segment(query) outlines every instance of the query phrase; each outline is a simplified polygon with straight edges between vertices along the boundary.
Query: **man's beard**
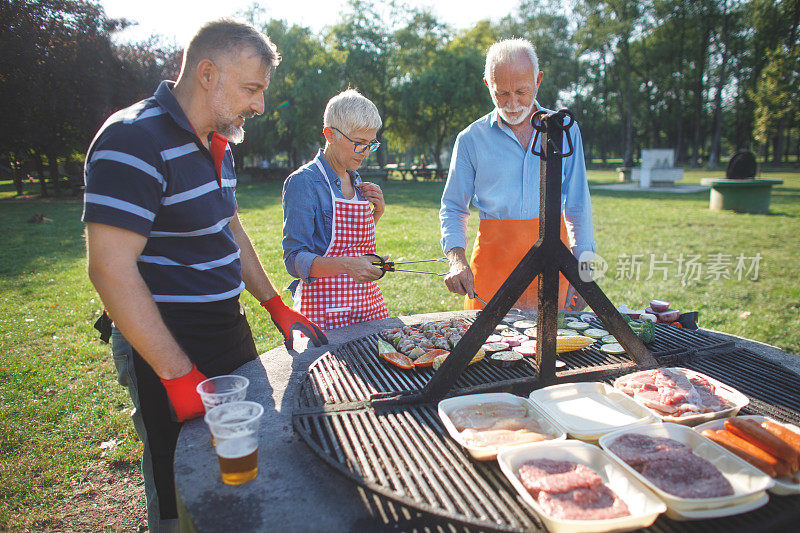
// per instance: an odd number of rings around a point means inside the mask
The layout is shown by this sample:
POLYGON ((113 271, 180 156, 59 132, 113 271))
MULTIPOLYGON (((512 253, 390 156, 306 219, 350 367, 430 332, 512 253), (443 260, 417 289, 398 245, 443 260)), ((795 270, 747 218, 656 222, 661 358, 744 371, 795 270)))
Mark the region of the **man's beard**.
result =
POLYGON ((522 123, 529 115, 535 104, 535 100, 532 100, 530 105, 526 107, 518 106, 515 108, 502 108, 498 107, 498 112, 503 120, 510 125, 516 125, 522 123), (515 118, 512 118, 508 113, 515 113, 519 111, 524 111, 515 118))
POLYGON ((224 89, 218 86, 214 94, 212 104, 214 119, 215 131, 227 139, 231 144, 240 144, 244 139, 245 132, 243 126, 239 126, 236 122, 240 116, 244 119, 250 118, 256 114, 251 111, 247 111, 237 114, 233 112, 228 104, 224 89))
POLYGON ((512 108, 507 107, 502 109, 492 95, 493 102, 498 110, 500 116, 508 125, 516 125, 522 123, 530 114, 535 105, 535 94, 528 107, 519 106, 512 108), (515 113, 519 111, 524 111, 519 114, 517 118, 512 118, 508 113, 515 113))

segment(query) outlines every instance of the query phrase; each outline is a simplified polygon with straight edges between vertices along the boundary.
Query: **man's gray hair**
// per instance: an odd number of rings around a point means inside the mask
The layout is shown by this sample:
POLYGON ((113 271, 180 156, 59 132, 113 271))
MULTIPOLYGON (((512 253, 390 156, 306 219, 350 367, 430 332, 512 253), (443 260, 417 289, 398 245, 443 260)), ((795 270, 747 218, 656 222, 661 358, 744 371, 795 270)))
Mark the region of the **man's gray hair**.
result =
POLYGON ((347 134, 353 131, 368 129, 379 129, 383 124, 377 108, 374 103, 354 89, 348 89, 331 98, 328 102, 324 111, 323 122, 323 127, 334 127, 347 134))
POLYGON ((269 67, 271 71, 280 64, 281 57, 274 43, 265 35, 250 25, 230 19, 224 18, 208 22, 202 26, 194 36, 185 50, 183 70, 192 69, 204 59, 209 59, 218 63, 221 56, 237 54, 245 48, 250 48, 256 52, 269 67))
POLYGON ((486 58, 484 78, 487 82, 491 82, 494 70, 498 65, 519 59, 521 57, 527 57, 530 61, 533 67, 534 79, 538 74, 539 68, 537 55, 531 42, 526 39, 520 38, 499 41, 493 44, 487 52, 486 58))

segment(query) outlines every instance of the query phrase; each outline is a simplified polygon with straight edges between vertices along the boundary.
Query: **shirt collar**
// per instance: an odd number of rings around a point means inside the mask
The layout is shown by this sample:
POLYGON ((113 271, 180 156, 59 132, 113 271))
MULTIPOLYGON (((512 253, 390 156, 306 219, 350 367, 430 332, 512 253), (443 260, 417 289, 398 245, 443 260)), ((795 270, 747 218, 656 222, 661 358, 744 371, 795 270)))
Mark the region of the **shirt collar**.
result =
MULTIPOLYGON (((323 167, 328 176, 332 181, 335 184, 341 188, 341 180, 328 162, 324 156, 322 149, 319 149, 316 157, 320 160, 323 167)), ((351 176, 353 184, 361 183, 362 181, 358 172, 353 172, 347 171, 351 176)))
POLYGON ((316 157, 321 163, 328 177, 331 181, 337 185, 340 185, 340 180, 338 176, 324 156, 322 149, 319 149, 316 157))
POLYGON ((159 85, 155 92, 154 96, 159 106, 165 110, 181 128, 196 136, 194 129, 174 95, 172 90, 175 85, 174 81, 163 80, 159 85))

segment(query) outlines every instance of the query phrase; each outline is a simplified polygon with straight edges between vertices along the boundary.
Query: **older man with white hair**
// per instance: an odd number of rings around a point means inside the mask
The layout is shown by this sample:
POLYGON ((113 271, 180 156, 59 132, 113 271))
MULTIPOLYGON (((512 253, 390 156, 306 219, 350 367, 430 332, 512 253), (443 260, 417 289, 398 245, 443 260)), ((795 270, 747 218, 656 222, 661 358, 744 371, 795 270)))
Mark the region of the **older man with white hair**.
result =
MULTIPOLYGON (((533 138, 532 114, 538 110, 549 111, 538 104, 536 96, 543 77, 534 48, 528 40, 511 39, 494 43, 487 52, 484 80, 496 109, 470 125, 457 135, 440 209, 442 247, 450 262, 450 270, 445 282, 451 292, 466 295, 465 309, 480 309, 483 305, 474 298, 490 299, 538 238, 539 226, 540 157, 530 152, 533 138), (466 235, 470 201, 478 209, 480 223, 470 263, 465 257, 466 235)), ((580 130, 575 122, 564 135, 564 147, 569 134, 575 151, 563 161, 561 205, 562 217, 561 237, 577 257, 594 250, 592 215, 580 130)), ((583 309, 586 303, 561 275, 559 286, 560 309, 583 309)), ((533 308, 538 303, 537 283, 533 282, 518 301, 516 307, 533 308)))
POLYGON ((286 270, 297 279, 290 287, 294 294, 295 309, 312 319, 325 331, 355 323, 388 317, 382 293, 375 281, 383 274, 382 270, 374 265, 376 248, 375 227, 385 208, 382 190, 377 184, 362 181, 357 171, 365 158, 380 146, 375 136, 382 123, 376 106, 356 90, 348 89, 330 99, 323 115, 323 132, 326 142, 314 159, 290 175, 284 183, 283 196, 283 257, 286 270))

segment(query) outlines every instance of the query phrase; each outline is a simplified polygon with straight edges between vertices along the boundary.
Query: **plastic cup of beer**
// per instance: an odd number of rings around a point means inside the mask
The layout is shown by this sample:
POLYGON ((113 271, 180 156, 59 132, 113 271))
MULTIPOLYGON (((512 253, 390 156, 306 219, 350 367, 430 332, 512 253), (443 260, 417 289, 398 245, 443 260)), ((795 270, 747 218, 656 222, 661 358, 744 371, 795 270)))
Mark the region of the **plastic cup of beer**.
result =
POLYGON ((249 384, 249 380, 245 377, 236 375, 223 375, 210 378, 203 381, 197 385, 196 389, 202 400, 206 413, 214 407, 226 403, 245 400, 247 388, 249 384))
POLYGON ((206 413, 205 420, 209 427, 216 442, 215 450, 219 461, 221 476, 223 482, 230 485, 237 485, 245 483, 255 478, 257 474, 257 459, 258 439, 260 420, 264 410, 259 403, 247 401, 225 403, 214 407, 206 413))

